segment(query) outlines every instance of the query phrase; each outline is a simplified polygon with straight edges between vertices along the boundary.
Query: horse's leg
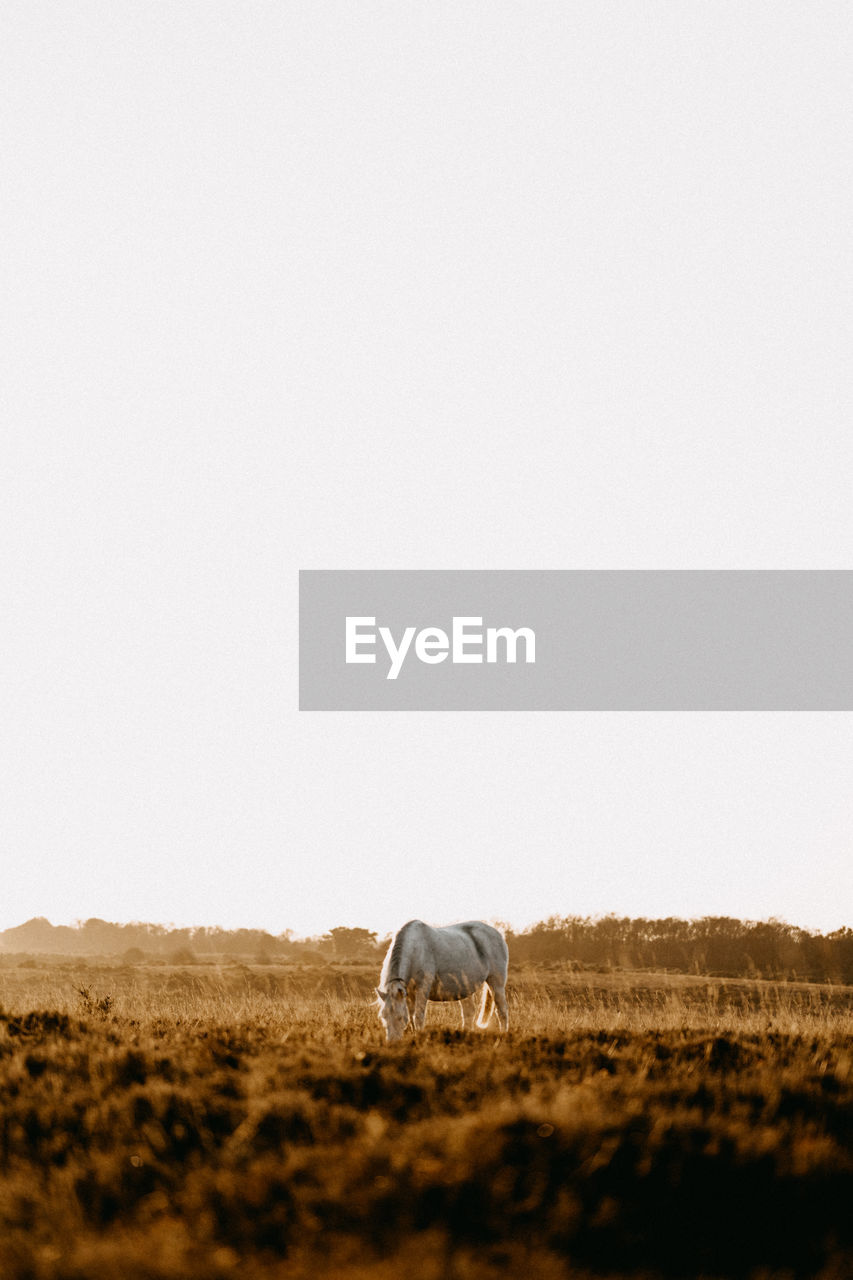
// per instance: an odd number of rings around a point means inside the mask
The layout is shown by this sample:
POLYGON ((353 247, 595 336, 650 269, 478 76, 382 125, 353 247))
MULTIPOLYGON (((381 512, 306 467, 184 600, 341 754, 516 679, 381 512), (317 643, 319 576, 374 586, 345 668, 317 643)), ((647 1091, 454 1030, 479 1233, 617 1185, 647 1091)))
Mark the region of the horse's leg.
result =
POLYGON ((499 977, 489 978, 489 985, 494 998, 500 1030, 504 1032, 508 1030, 508 1008, 505 989, 505 980, 499 977))
POLYGON ((477 1000, 478 992, 476 991, 459 1001, 459 1005, 461 1010, 463 1030, 469 1028, 475 1024, 477 1016, 477 1000))
POLYGON ((486 1029, 489 1023, 495 1008, 495 1004, 491 988, 488 981, 482 984, 481 992, 482 996, 476 1024, 479 1029, 486 1029))
POLYGON ((428 999, 427 986, 417 988, 415 993, 412 1020, 415 1032, 423 1030, 425 1023, 428 999))

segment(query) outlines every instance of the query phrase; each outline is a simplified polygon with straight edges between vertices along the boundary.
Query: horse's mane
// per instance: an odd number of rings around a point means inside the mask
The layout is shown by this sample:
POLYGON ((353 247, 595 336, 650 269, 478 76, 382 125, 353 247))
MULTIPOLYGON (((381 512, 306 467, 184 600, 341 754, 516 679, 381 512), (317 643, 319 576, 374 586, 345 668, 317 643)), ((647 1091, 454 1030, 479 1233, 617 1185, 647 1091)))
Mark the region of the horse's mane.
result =
POLYGON ((403 951, 406 931, 410 924, 419 922, 411 921, 399 929, 393 939, 389 951, 386 956, 381 973, 381 984, 383 988, 391 978, 400 977, 399 969, 403 956, 403 951))

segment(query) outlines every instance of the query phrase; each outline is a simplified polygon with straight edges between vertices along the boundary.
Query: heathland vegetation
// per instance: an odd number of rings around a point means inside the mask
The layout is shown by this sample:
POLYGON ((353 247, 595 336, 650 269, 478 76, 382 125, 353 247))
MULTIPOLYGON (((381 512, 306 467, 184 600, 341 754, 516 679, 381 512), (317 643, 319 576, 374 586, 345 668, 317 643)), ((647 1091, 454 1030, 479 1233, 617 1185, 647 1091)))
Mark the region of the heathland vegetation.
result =
POLYGON ((554 1280, 584 1277, 848 1277, 853 1262, 853 985, 632 971, 571 959, 522 960, 510 944, 510 1032, 462 1034, 455 1006, 432 1006, 424 1036, 388 1048, 371 1003, 376 961, 336 956, 315 961, 226 956, 188 963, 7 952, 0 960, 0 1275, 9 1280, 301 1280, 324 1275, 349 1280, 479 1280, 518 1275, 554 1280))

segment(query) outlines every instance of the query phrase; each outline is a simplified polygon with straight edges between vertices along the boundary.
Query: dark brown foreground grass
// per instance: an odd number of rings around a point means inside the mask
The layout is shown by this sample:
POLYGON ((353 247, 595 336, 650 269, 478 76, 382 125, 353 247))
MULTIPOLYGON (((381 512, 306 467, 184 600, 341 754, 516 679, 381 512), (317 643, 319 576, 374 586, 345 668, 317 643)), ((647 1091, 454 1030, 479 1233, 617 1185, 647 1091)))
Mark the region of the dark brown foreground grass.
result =
POLYGON ((493 1276, 563 1277, 848 1277, 853 1275, 853 990, 633 975, 596 976, 537 971, 514 974, 510 1035, 459 1033, 454 1010, 436 1010, 422 1039, 386 1049, 369 1002, 373 973, 352 968, 62 969, 0 968, 0 1275, 6 1280, 204 1280, 334 1276, 347 1280, 482 1280, 493 1276))

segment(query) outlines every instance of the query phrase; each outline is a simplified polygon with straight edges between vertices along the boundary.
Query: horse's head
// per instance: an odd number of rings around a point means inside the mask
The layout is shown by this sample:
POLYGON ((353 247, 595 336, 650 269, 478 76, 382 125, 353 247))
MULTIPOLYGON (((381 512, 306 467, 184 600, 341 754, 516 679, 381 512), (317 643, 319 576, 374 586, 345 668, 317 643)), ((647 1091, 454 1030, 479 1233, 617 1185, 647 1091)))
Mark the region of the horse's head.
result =
POLYGON ((410 1015, 407 998, 406 985, 402 979, 397 978, 388 982, 385 990, 376 987, 379 1018, 385 1029, 387 1043, 393 1043, 400 1040, 408 1024, 410 1015))

